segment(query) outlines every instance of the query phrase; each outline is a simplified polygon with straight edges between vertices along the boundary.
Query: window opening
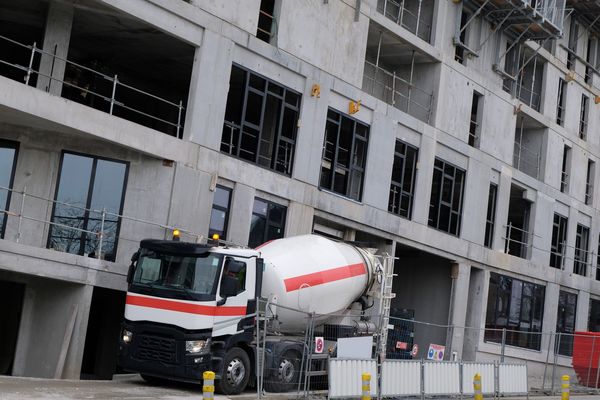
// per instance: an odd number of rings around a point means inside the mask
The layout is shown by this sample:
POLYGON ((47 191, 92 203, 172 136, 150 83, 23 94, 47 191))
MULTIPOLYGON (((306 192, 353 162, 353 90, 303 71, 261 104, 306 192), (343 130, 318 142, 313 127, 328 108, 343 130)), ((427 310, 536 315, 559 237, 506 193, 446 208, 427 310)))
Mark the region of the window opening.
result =
POLYGON ((105 260, 114 261, 116 256, 117 242, 124 199, 128 169, 128 163, 91 156, 63 152, 54 205, 48 239, 48 247, 60 251, 75 254, 96 257, 99 249, 105 260), (98 248, 100 240, 98 232, 103 231, 102 244, 102 249, 98 248))
POLYGON ((366 161, 369 131, 369 126, 334 110, 330 108, 328 111, 323 148, 323 153, 321 165, 320 187, 350 198, 360 202, 362 196, 363 184, 366 161))
POLYGON ((262 244, 275 239, 282 238, 284 234, 287 207, 265 200, 259 198, 255 198, 253 208, 248 246, 252 248, 255 248, 262 244))
POLYGON ((455 43, 455 60, 464 65, 466 60, 466 54, 468 54, 465 49, 467 46, 467 28, 470 15, 467 11, 463 9, 460 16, 460 27, 458 39, 458 43, 455 43))
POLYGON ((491 272, 486 315, 486 327, 484 338, 485 342, 502 343, 503 329, 506 329, 505 344, 507 345, 540 350, 545 290, 543 286, 501 275, 491 272))
POLYGON ((595 332, 600 332, 600 300, 590 299, 589 313, 588 320, 588 331, 595 332))
POLYGON ((461 222, 465 175, 466 171, 436 157, 434 165, 433 178, 428 222, 429 226, 453 235, 459 236, 461 222))
POLYGON ((4 238, 5 231, 10 203, 11 197, 17 158, 18 144, 19 143, 0 140, 0 205, 1 209, 0 220, 0 239, 4 238))
POLYGON ((272 43, 276 36, 277 32, 277 20, 275 15, 276 11, 276 0, 261 0, 260 5, 258 23, 256 37, 263 41, 267 43, 272 43))
POLYGON ((474 91, 473 93, 472 102, 470 121, 469 134, 469 145, 477 148, 479 147, 481 130, 483 97, 482 95, 474 91))
POLYGON ((531 203, 526 198, 526 191, 514 185, 511 188, 508 218, 506 229, 505 253, 522 258, 527 258, 529 254, 529 247, 532 234, 529 230, 531 203))
POLYGON ((567 193, 570 179, 571 148, 568 146, 564 146, 563 153, 562 161, 561 176, 561 181, 560 192, 567 193))
POLYGON ((586 95, 582 95, 580 115, 579 134, 580 139, 586 140, 587 136, 588 123, 589 107, 589 99, 586 95))
POLYGON ((573 341, 575 330, 576 313, 577 303, 577 296, 578 295, 561 290, 559 294, 559 301, 557 313, 557 322, 556 331, 559 335, 555 343, 557 353, 564 356, 572 357, 573 341))
POLYGON ((592 205, 593 200, 593 196, 595 176, 595 162, 591 160, 588 160, 588 163, 586 176, 585 205, 592 205))
POLYGON ((554 214, 550 260, 550 266, 555 268, 562 269, 564 268, 564 261, 567 239, 568 218, 556 213, 554 214))
POLYGON ((571 22, 569 34, 568 47, 569 50, 567 56, 567 69, 572 70, 574 67, 574 63, 576 59, 577 48, 579 32, 579 26, 577 22, 571 17, 571 22))
POLYGON ((589 228, 582 225, 578 223, 577 228, 575 250, 574 263, 574 267, 573 272, 579 275, 586 276, 588 260, 589 234, 589 228))
POLYGON ((292 170, 300 103, 301 97, 299 93, 233 64, 221 144, 221 151, 239 158, 282 173, 289 176, 292 170))
POLYGON ((410 219, 412 214, 412 209, 416 171, 416 166, 418 155, 418 149, 399 140, 396 140, 391 182, 388 207, 388 211, 408 219, 410 219))
POLYGON ((564 120, 566 113, 566 100, 567 82, 561 78, 559 80, 559 84, 557 102, 557 114, 556 121, 558 125, 564 126, 564 120))
POLYGON ((494 234, 495 221, 496 211, 497 193, 498 187, 495 183, 491 183, 489 188, 488 199, 488 203, 486 217, 486 225, 484 242, 484 246, 490 248, 492 247, 494 234))
POLYGON ((209 238, 214 234, 218 234, 221 239, 225 240, 227 235, 228 222, 232 189, 218 185, 217 184, 214 194, 214 198, 211 213, 209 228, 209 238))

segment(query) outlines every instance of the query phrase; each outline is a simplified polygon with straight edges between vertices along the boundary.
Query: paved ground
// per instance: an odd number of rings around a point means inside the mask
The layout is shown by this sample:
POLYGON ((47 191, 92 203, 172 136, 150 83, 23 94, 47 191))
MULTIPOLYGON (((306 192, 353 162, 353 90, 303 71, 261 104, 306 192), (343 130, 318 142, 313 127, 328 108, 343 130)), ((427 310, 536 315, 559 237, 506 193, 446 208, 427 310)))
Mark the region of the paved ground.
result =
MULTIPOLYGON (((117 375, 113 381, 85 381, 40 379, 34 378, 0 377, 0 400, 47 400, 120 399, 132 400, 151 399, 178 400, 202 400, 201 386, 178 384, 162 386, 155 386, 147 384, 137 375, 117 375)), ((600 395, 572 395, 572 400, 600 400, 600 395)), ((295 399, 295 395, 268 395, 265 400, 295 399)), ((236 400, 248 400, 257 398, 255 393, 249 392, 247 394, 230 397, 236 400)), ((538 400, 560 400, 560 396, 533 396, 529 399, 538 400)), ((525 400, 525 397, 516 397, 514 398, 505 398, 502 400, 525 400)), ((214 399, 225 400, 229 397, 216 395, 214 399)))

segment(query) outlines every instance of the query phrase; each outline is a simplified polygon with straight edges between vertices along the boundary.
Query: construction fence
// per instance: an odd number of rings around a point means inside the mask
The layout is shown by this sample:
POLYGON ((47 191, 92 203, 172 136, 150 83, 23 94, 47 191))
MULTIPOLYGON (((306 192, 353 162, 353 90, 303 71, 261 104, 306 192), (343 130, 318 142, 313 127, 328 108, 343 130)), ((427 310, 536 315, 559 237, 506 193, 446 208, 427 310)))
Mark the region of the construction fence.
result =
POLYGON ((267 394, 285 392, 295 394, 297 398, 352 398, 361 387, 362 372, 371 374, 371 395, 375 398, 416 397, 472 395, 474 374, 481 374, 483 394, 514 395, 532 393, 560 394, 562 375, 570 375, 572 392, 600 394, 600 334, 584 333, 527 332, 518 330, 477 328, 438 324, 414 320, 409 310, 392 309, 385 335, 376 328, 382 317, 376 313, 357 312, 335 315, 320 315, 259 300, 256 335, 257 351, 256 367, 257 373, 256 392, 259 399, 267 394), (299 321, 295 327, 281 325, 278 317, 284 314, 287 320, 299 321))

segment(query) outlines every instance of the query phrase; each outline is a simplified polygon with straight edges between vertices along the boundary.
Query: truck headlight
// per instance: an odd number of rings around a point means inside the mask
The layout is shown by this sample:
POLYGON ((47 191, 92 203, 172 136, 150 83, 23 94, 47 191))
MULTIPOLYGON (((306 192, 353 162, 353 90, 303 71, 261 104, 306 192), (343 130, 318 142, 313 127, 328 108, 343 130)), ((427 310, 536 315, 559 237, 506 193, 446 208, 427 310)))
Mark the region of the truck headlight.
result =
POLYGON ((133 337, 133 333, 132 332, 125 329, 123 329, 122 332, 121 340, 125 343, 127 344, 131 343, 133 337))
POLYGON ((186 352, 192 354, 201 354, 208 353, 210 349, 210 339, 205 339, 207 340, 202 340, 186 341, 186 352))

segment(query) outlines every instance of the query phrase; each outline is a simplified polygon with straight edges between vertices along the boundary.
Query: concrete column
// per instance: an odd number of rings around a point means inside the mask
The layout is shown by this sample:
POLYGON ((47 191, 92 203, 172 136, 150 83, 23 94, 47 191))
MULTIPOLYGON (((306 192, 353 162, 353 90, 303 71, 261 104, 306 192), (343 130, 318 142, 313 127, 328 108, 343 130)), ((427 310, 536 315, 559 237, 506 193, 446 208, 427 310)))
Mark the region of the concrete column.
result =
POLYGON ((285 237, 312 233, 314 210, 312 207, 292 201, 288 207, 286 219, 285 233, 285 237))
POLYGON ((188 98, 183 138, 215 150, 219 151, 226 105, 232 61, 232 53, 234 46, 232 41, 209 30, 204 30, 202 41, 202 46, 196 48, 188 98))
POLYGON ((467 310, 470 282, 470 275, 471 269, 469 265, 461 263, 456 263, 451 266, 452 269, 451 274, 453 288, 451 302, 451 310, 449 318, 450 323, 453 327, 452 331, 451 346, 451 351, 457 353, 458 359, 462 359, 465 332, 464 328, 466 324, 467 310))
MULTIPOLYGON (((549 282, 546 286, 543 318, 542 331, 547 333, 556 331, 558 303, 559 299, 560 286, 557 284, 549 282)), ((544 355, 548 352, 554 355, 555 335, 543 335, 541 342, 541 350, 544 355)))
POLYGON ((388 209, 389 191, 394 157, 395 143, 396 137, 392 134, 396 129, 396 124, 384 115, 374 111, 370 133, 367 158, 368 162, 365 174, 363 196, 363 202, 376 208, 386 210, 388 209))
POLYGON ((58 96, 61 96, 62 86, 66 65, 63 60, 67 58, 69 47, 74 10, 72 2, 66 1, 51 1, 48 10, 45 29, 43 47, 44 52, 49 54, 43 54, 41 58, 40 67, 40 75, 37 82, 37 88, 58 96))
POLYGON ((589 308, 590 302, 590 293, 583 291, 579 291, 577 299, 576 319, 575 324, 575 331, 587 331, 588 329, 589 308))
POLYGON ((481 329, 480 328, 485 325, 485 316, 487 301, 487 297, 484 297, 484 290, 487 286, 486 277, 485 271, 477 268, 471 268, 470 275, 468 293, 468 300, 466 318, 466 328, 464 334, 464 341, 463 346, 462 359, 466 361, 475 361, 481 329))
POLYGON ((461 237, 466 240, 483 245, 484 241, 486 224, 485 225, 488 205, 488 191, 484 188, 489 188, 490 174, 489 168, 473 158, 469 160, 469 168, 467 172, 466 185, 464 193, 464 198, 463 215, 461 229, 461 237))
POLYGON ((235 186, 231 202, 231 212, 229 222, 228 240, 235 243, 244 244, 248 243, 255 192, 255 189, 249 186, 238 183, 235 186))
POLYGON ((512 176, 512 174, 509 167, 503 167, 501 172, 497 197, 496 222, 496 227, 493 239, 493 250, 504 252, 506 231, 506 227, 508 216, 508 212, 510 200, 510 195, 512 176))
POLYGON ((421 145, 419 149, 419 160, 417 164, 417 172, 416 177, 413 216, 413 221, 420 224, 424 225, 428 224, 429 209, 431 192, 431 187, 434 159, 435 161, 435 150, 436 144, 434 139, 427 136, 422 136, 421 145))
POLYGON ((553 199, 541 192, 537 192, 537 200, 535 204, 535 213, 530 231, 533 232, 531 261, 536 264, 545 266, 549 265, 550 259, 550 254, 553 226, 554 199, 553 199))
POLYGON ((574 263, 575 249, 577 228, 579 213, 580 212, 576 209, 572 207, 569 210, 567 230, 567 241, 565 250, 564 269, 565 272, 572 273, 574 270, 574 263))

